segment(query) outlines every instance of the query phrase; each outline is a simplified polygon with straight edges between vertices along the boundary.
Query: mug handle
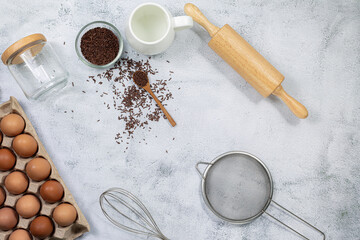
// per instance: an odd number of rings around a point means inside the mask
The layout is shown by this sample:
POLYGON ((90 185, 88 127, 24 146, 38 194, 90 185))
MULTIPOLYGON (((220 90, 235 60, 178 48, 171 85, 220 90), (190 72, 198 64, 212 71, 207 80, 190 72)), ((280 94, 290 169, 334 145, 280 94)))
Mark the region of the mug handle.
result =
POLYGON ((173 18, 174 26, 174 30, 177 31, 183 30, 186 29, 193 27, 193 19, 191 17, 187 16, 178 16, 173 18))

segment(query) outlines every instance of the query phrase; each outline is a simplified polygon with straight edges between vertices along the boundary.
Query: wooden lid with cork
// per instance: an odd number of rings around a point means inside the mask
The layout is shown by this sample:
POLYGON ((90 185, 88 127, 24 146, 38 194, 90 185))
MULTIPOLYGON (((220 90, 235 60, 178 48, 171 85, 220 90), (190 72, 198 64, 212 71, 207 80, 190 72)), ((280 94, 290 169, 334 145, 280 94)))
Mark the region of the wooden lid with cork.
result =
POLYGON ((33 56, 37 55, 41 50, 43 46, 44 45, 40 43, 46 42, 47 40, 43 34, 37 33, 38 34, 33 34, 23 38, 17 41, 5 50, 2 55, 1 58, 2 61, 5 65, 18 64, 22 63, 23 61, 20 57, 21 54, 25 51, 29 49, 30 49, 33 56))

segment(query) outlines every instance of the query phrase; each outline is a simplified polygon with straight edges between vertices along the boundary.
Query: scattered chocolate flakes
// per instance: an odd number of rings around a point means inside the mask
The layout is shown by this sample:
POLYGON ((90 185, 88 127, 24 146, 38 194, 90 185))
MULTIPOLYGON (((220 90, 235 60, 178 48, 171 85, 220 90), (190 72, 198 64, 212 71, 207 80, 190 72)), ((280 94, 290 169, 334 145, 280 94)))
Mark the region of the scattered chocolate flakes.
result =
MULTIPOLYGON (((118 144, 129 144, 129 140, 134 138, 133 134, 137 128, 146 129, 151 132, 151 127, 149 125, 150 121, 158 121, 162 118, 167 119, 150 95, 143 89, 135 85, 132 78, 134 73, 137 71, 142 71, 147 74, 150 81, 150 87, 157 95, 159 99, 165 107, 167 101, 174 98, 172 94, 167 87, 168 82, 171 81, 171 78, 165 79, 159 79, 156 75, 159 71, 150 65, 150 57, 146 60, 141 60, 137 61, 128 57, 125 57, 120 60, 111 68, 95 76, 89 76, 87 82, 97 84, 98 88, 102 88, 105 90, 97 89, 96 92, 104 102, 104 106, 108 109, 114 109, 118 114, 117 119, 125 123, 124 129, 115 134, 114 140, 118 144), (111 91, 107 92, 109 88, 111 91)), ((143 139, 146 145, 145 139, 143 139)))
POLYGON ((74 82, 72 82, 72 86, 74 87, 74 82))

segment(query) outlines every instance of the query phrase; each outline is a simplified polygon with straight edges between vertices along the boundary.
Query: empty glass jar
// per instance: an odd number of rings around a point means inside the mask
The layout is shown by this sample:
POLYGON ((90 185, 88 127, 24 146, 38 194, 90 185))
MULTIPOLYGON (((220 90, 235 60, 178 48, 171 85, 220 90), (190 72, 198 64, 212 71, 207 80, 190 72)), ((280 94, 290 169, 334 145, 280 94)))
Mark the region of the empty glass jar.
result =
POLYGON ((32 34, 16 42, 4 51, 1 58, 4 64, 8 66, 8 68, 28 99, 37 99, 51 92, 55 92, 65 87, 67 83, 68 73, 64 68, 52 47, 47 41, 44 35, 40 34, 32 34))

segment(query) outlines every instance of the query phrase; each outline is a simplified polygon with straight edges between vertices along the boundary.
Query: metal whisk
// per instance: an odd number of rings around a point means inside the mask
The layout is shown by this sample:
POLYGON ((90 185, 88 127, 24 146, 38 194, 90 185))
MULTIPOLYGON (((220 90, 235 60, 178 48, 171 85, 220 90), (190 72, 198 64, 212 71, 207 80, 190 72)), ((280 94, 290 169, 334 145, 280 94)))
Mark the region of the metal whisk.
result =
POLYGON ((102 193, 99 200, 101 209, 110 222, 122 229, 134 233, 144 235, 157 238, 164 240, 170 240, 163 235, 150 213, 142 202, 135 196, 131 193, 123 189, 119 188, 112 188, 102 193), (124 223, 127 222, 127 225, 124 223))

